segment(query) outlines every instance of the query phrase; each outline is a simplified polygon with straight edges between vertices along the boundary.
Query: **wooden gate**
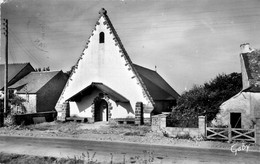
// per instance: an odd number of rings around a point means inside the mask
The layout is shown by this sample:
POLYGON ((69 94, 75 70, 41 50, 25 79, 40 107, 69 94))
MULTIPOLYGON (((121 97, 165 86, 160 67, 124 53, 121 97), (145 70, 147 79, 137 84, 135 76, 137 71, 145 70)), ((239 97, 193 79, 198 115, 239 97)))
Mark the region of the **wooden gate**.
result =
POLYGON ((241 141, 256 142, 256 128, 252 129, 233 128, 229 127, 230 128, 222 128, 206 127, 206 138, 210 140, 226 140, 230 142, 233 141, 241 141))

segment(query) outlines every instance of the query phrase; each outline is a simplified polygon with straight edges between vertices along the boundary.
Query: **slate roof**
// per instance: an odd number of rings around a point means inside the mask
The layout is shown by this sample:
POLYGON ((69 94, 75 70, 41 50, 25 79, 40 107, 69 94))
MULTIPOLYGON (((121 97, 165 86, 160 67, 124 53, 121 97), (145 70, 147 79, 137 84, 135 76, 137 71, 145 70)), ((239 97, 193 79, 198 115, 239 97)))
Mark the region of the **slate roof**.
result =
POLYGON ((249 53, 245 53, 241 54, 244 61, 244 65, 245 65, 246 72, 251 83, 249 84, 254 85, 255 85, 258 80, 259 83, 260 79, 260 50, 256 50, 249 53))
POLYGON ((19 87, 19 91, 16 93, 36 93, 47 83, 55 76, 62 71, 48 71, 44 72, 32 72, 8 88, 13 89, 18 89, 19 87))
POLYGON ((260 86, 254 86, 256 85, 252 86, 251 86, 243 90, 243 92, 247 92, 260 93, 260 86))
POLYGON ((157 72, 141 66, 134 64, 133 65, 138 73, 145 85, 153 100, 176 100, 179 96, 179 94, 162 78, 157 72))
MULTIPOLYGON (((15 63, 13 64, 8 64, 8 82, 9 82, 18 74, 29 64, 31 63, 15 63)), ((4 86, 5 69, 5 65, 4 64, 0 64, 0 88, 1 90, 4 86)))

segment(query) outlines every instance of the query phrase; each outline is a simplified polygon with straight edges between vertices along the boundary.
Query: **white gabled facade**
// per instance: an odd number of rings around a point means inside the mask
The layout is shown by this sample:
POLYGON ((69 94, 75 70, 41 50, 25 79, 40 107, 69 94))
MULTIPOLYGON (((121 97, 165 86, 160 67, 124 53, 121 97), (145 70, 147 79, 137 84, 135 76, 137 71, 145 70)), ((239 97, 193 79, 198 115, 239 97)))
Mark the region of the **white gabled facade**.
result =
MULTIPOLYGON (((74 69, 57 104, 61 104, 93 83, 101 83, 107 86, 126 98, 130 101, 130 105, 125 104, 121 105, 120 102, 115 102, 111 99, 109 100, 112 106, 111 113, 111 118, 122 118, 135 117, 134 111, 136 102, 141 102, 146 106, 151 108, 150 111, 151 113, 153 103, 149 97, 149 93, 146 92, 144 87, 133 66, 131 61, 123 47, 104 9, 100 14, 99 19, 79 59, 74 67, 74 69)), ((81 101, 77 102, 70 102, 70 116, 91 117, 93 116, 92 109, 93 100, 99 95, 98 91, 93 91, 90 95, 86 95, 82 97, 81 101)), ((150 118, 149 112, 144 115, 150 118)))

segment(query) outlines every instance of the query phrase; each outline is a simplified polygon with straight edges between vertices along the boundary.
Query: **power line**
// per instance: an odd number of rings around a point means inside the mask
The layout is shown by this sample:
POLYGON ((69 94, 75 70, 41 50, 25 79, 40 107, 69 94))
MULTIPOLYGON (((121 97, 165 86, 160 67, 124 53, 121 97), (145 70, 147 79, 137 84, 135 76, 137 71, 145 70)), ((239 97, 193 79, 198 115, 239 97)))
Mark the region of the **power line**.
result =
MULTIPOLYGON (((187 19, 173 19, 167 18, 167 20, 156 20, 155 23, 170 22, 178 23, 179 22, 185 22, 183 23, 192 22, 190 23, 196 22, 202 20, 200 19, 189 18, 187 19)), ((248 15, 242 14, 244 15, 227 16, 223 17, 216 17, 216 19, 220 19, 222 20, 228 18, 232 18, 232 19, 236 18, 249 17, 256 17, 260 16, 260 14, 246 14, 248 15)), ((145 24, 148 22, 144 21, 131 21, 131 19, 127 18, 128 19, 123 19, 123 21, 121 22, 120 22, 115 23, 121 25, 124 24, 145 24), (125 20, 127 20, 127 22, 123 22, 125 20)), ((73 20, 71 17, 71 19, 67 21, 70 22, 70 26, 79 26, 71 23, 73 22, 76 23, 80 23, 79 20, 75 22, 77 19, 73 18, 73 20)), ((9 23, 12 24, 20 24, 20 22, 15 22, 17 23, 12 22, 14 23, 9 23)), ((65 21, 54 21, 56 23, 63 22, 65 21)), ((94 23, 96 19, 90 19, 88 20, 93 20, 94 23)), ((51 23, 48 21, 46 21, 46 24, 51 23)), ((58 26, 64 26, 63 25, 63 24, 59 25, 58 26)), ((139 17, 136 18, 144 18, 139 16, 139 17)), ((136 20, 138 19, 134 19, 132 20, 136 20)), ((57 27, 57 26, 56 24, 55 27, 57 27)), ((84 20, 86 19, 81 19, 84 20)))
POLYGON ((28 57, 29 55, 29 59, 30 57, 34 62, 40 64, 38 65, 43 66, 41 62, 35 57, 34 57, 33 53, 32 55, 31 53, 28 49, 23 46, 21 45, 23 45, 19 38, 15 35, 15 31, 14 33, 10 28, 11 36, 13 36, 13 39, 17 44, 24 52, 28 57))
MULTIPOLYGON (((215 10, 197 11, 193 11, 186 12, 188 10, 184 10, 185 8, 182 7, 178 7, 178 9, 180 9, 182 8, 185 12, 185 14, 189 15, 200 14, 212 13, 216 12, 220 12, 236 10, 240 12, 243 10, 251 11, 251 9, 259 9, 260 7, 253 6, 253 7, 234 8, 229 8, 221 10, 215 10)), ((128 15, 127 14, 127 18, 139 18, 143 16, 139 14, 144 14, 146 16, 150 16, 148 17, 155 16, 162 16, 162 14, 152 14, 144 12, 142 12, 146 10, 142 9, 140 10, 135 10, 120 12, 121 15, 128 12, 128 13, 131 12, 131 14, 134 12, 134 13, 138 13, 138 16, 132 15, 128 15)), ((24 17, 18 17, 20 18, 14 17, 10 17, 9 15, 8 19, 13 20, 21 20, 23 18, 30 18, 28 19, 34 18, 38 18, 34 16, 24 17)), ((66 22, 66 21, 70 22, 76 18, 72 18, 74 19, 64 19, 59 21, 57 20, 53 20, 53 22, 66 22)), ((97 14, 93 13, 94 14, 88 13, 88 15, 93 17, 97 17, 97 14)), ((82 18, 85 20, 95 20, 95 18, 87 18, 89 19, 82 18)), ((43 18, 53 18, 53 16, 46 16, 43 18)), ((174 7, 168 7, 170 8, 164 8, 160 10, 163 10, 172 8, 174 7)), ((187 8, 187 9, 191 9, 189 8, 187 8)), ((113 14, 114 13, 110 14, 113 15, 113 14)), ((177 6, 173 6, 175 7, 177 6)), ((191 5, 190 7, 192 7, 191 5)), ((168 12, 170 12, 169 10, 168 12)))

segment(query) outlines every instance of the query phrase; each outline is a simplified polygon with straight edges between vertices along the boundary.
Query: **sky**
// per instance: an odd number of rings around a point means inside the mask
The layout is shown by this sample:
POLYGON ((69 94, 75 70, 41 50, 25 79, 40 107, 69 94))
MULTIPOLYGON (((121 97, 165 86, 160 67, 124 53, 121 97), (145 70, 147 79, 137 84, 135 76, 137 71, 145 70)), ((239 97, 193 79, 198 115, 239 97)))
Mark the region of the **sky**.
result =
MULTIPOLYGON (((9 0, 1 4, 1 19, 8 19, 9 25, 9 36, 8 40, 9 46, 9 63, 19 63, 30 62, 34 68, 50 67, 51 70, 59 70, 68 71, 76 62, 82 52, 84 47, 99 16, 98 12, 101 8, 105 8, 110 19, 133 63, 135 63, 154 70, 155 66, 158 73, 180 94, 189 89, 194 85, 200 85, 211 80, 219 74, 223 73, 228 74, 234 72, 241 72, 239 55, 240 51, 240 44, 245 43, 250 43, 251 47, 258 49, 260 46, 260 23, 259 19, 260 15, 260 0, 224 0, 159 0, 155 1, 149 0, 70 0, 9 0)), ((1 59, 0 63, 4 63, 4 50, 5 38, 2 34, 1 39, 1 59)))

